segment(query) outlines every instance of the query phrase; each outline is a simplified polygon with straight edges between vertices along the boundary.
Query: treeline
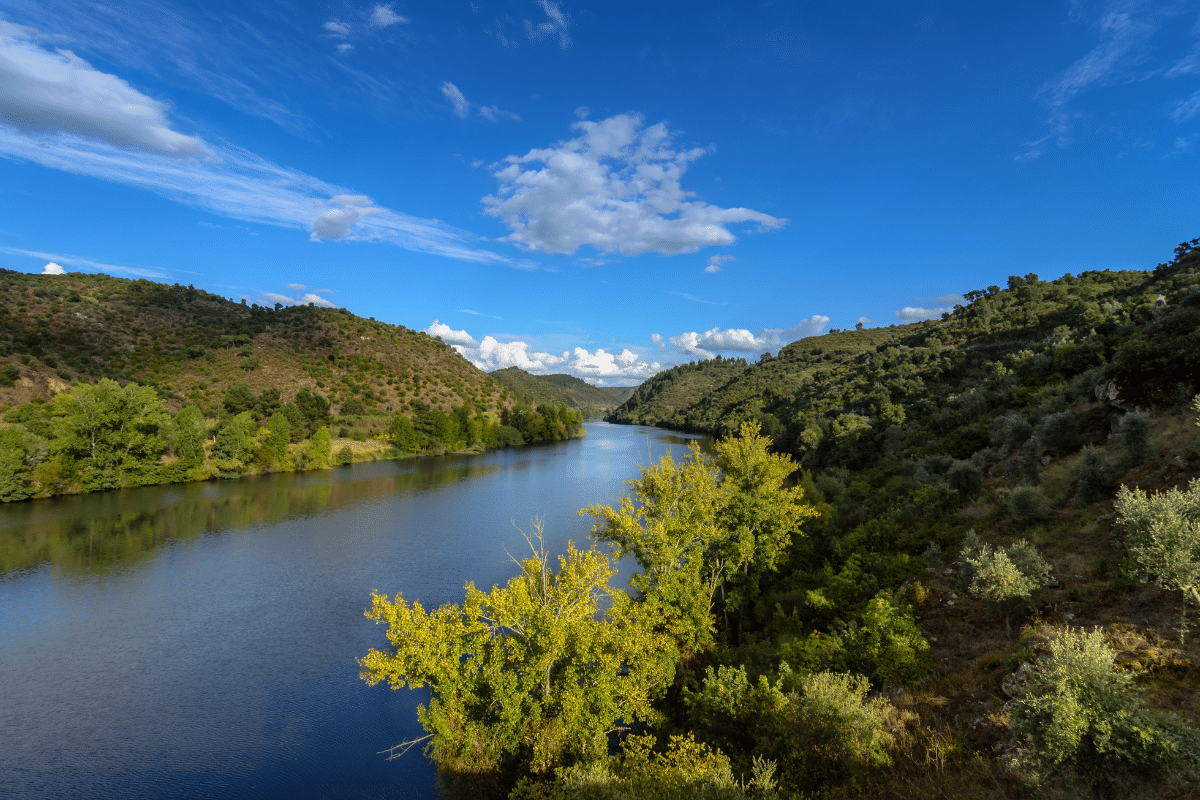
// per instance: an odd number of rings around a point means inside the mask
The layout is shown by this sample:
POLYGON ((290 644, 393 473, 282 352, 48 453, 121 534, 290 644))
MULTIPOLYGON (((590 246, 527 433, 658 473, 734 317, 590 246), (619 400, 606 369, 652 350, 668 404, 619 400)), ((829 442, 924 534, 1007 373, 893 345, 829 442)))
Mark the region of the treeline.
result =
MULTIPOLYGON (((286 403, 278 389, 270 387, 257 394, 241 383, 228 387, 216 405, 216 416, 208 419, 197 405, 185 406, 173 415, 152 387, 103 379, 94 384, 79 383, 47 402, 39 398, 6 411, 0 431, 0 502, 71 493, 294 470, 321 469, 356 461, 355 448, 345 442, 334 452, 329 401, 319 393, 303 387, 286 403)), ((391 419, 389 448, 374 452, 383 457, 491 449, 575 437, 582 434, 582 417, 577 411, 558 407, 504 409, 502 414, 474 412, 464 404, 448 414, 418 401, 413 419, 398 411, 391 419)))

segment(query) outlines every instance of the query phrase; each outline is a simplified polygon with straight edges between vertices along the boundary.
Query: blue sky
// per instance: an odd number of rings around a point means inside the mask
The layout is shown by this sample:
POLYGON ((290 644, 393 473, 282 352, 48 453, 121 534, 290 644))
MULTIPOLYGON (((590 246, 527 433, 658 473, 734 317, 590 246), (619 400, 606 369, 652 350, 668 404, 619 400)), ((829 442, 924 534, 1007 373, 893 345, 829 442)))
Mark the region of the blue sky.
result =
POLYGON ((1090 269, 1150 268, 1200 232, 1200 2, 1005 2, 588 3, 571 1, 338 3, 0 2, 0 266, 25 271, 94 271, 187 284, 258 304, 317 302, 440 335, 485 370, 516 364, 533 372, 569 372, 603 385, 629 385, 676 363, 722 354, 753 359, 791 340, 863 321, 868 327, 935 316, 966 292, 1034 271, 1046 279, 1090 269))

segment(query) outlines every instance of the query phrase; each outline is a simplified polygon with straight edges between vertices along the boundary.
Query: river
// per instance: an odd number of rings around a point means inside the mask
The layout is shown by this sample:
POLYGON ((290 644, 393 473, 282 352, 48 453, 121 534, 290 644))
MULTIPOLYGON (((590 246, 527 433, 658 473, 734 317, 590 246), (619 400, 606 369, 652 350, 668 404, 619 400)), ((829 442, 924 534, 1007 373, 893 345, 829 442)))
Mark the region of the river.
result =
POLYGON ((414 712, 427 693, 368 686, 359 679, 355 658, 387 644, 383 628, 363 617, 372 589, 420 600, 426 608, 461 600, 466 580, 484 589, 512 577, 533 517, 544 518, 548 545, 562 553, 569 538, 584 544, 592 520, 576 513, 588 504, 616 502, 643 465, 670 451, 680 458, 692 437, 648 428, 589 423, 586 439, 477 455, 362 464, 325 471, 117 491, 0 505, 0 798, 437 798, 434 767, 417 750, 390 762, 379 751, 422 734, 414 712))

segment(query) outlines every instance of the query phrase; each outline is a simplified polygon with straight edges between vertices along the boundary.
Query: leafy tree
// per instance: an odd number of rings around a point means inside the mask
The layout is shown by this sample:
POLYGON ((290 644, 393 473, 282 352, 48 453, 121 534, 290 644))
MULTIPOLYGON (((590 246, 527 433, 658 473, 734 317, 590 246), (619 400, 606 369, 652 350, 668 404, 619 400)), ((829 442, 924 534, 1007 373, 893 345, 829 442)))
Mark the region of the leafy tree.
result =
POLYGON ((59 394, 52 403, 51 412, 55 418, 54 450, 81 461, 86 471, 83 484, 89 489, 113 488, 118 485, 122 474, 132 474, 155 465, 162 449, 164 435, 170 416, 152 388, 131 384, 123 386, 109 379, 104 379, 93 385, 79 384, 68 393, 59 394))
POLYGON ((1079 507, 1085 507, 1111 492, 1111 486, 1107 473, 1107 466, 1102 452, 1089 445, 1083 448, 1081 459, 1072 467, 1072 473, 1075 483, 1076 502, 1079 507))
POLYGON ((26 431, 16 428, 0 428, 0 502, 12 502, 26 499, 32 496, 33 492, 30 485, 31 471, 48 456, 48 448, 44 440, 26 431))
POLYGON ((251 411, 246 410, 226 419, 216 434, 212 451, 213 457, 224 462, 223 469, 241 470, 250 459, 256 442, 257 428, 251 411))
POLYGON ((1035 667, 1014 707, 1015 730, 1028 736, 1030 753, 1017 761, 1034 783, 1061 772, 1064 767, 1073 767, 1077 775, 1108 794, 1115 778, 1127 773, 1178 777, 1187 769, 1195 770, 1200 743, 1195 730, 1187 728, 1173 716, 1145 709, 1138 701, 1134 675, 1116 666, 1114 653, 1098 630, 1091 632, 1067 632, 1049 643, 1049 658, 1035 667))
POLYGON ((520 573, 505 585, 484 593, 468 582, 463 605, 446 604, 430 614, 418 603, 374 593, 367 617, 388 624, 389 651, 372 650, 360 660, 362 678, 372 685, 386 679, 393 688, 431 686, 430 705, 418 707, 418 716, 428 735, 428 750, 440 768, 462 773, 494 772, 514 760, 539 775, 561 764, 604 760, 608 752, 607 733, 627 727, 633 721, 658 719, 649 701, 664 690, 673 675, 669 641, 651 631, 626 593, 609 588, 608 580, 615 571, 607 555, 595 549, 580 552, 570 543, 556 573, 545 550, 541 526, 537 524, 529 541, 533 555, 520 563, 520 573))
POLYGON ((1123 461, 1130 466, 1137 464, 1145 458, 1148 448, 1151 424, 1149 415, 1142 412, 1131 412, 1122 416, 1118 428, 1121 441, 1124 448, 1123 461))
POLYGON ((248 387, 242 384, 235 384, 228 387, 223 395, 222 402, 223 410, 228 414, 234 416, 243 412, 256 410, 259 404, 259 400, 248 387))
POLYGON ((1183 606, 1181 612, 1181 639, 1185 636, 1187 603, 1191 600, 1200 604, 1200 479, 1193 479, 1186 493, 1174 488, 1151 496, 1139 489, 1120 488, 1115 505, 1119 524, 1125 529, 1129 550, 1136 563, 1139 577, 1153 579, 1161 588, 1177 590, 1183 594, 1183 606))
POLYGON ((208 433, 202 412, 192 404, 181 409, 175 416, 170 427, 171 443, 179 459, 179 463, 183 469, 191 469, 201 464, 204 459, 204 444, 207 439, 208 433))
POLYGON ((267 434, 264 443, 271 453, 275 464, 283 465, 288 453, 288 445, 291 439, 291 425, 285 415, 281 413, 275 413, 271 418, 267 427, 267 434))
POLYGON ((1075 415, 1069 411, 1064 411, 1047 416, 1039 425, 1038 434, 1041 443, 1046 447, 1054 451, 1059 455, 1072 451, 1078 446, 1078 423, 1075 415))
POLYGON ((761 435, 757 421, 744 423, 739 436, 726 438, 714 444, 715 464, 722 472, 721 485, 728 495, 719 518, 729 540, 725 551, 732 568, 730 574, 731 596, 726 598, 728 605, 743 609, 757 600, 763 575, 777 571, 794 535, 799 533, 802 522, 815 515, 813 508, 803 503, 803 490, 798 487, 784 488, 784 483, 798 467, 789 455, 768 453, 772 440, 761 435))
POLYGON ((327 427, 321 425, 311 437, 306 449, 307 465, 309 469, 326 469, 330 466, 331 450, 332 445, 330 433, 327 427))
POLYGON ((401 412, 397 412, 393 418, 389 431, 389 436, 397 449, 405 453, 411 453, 416 452, 420 445, 418 436, 409 418, 401 412))
POLYGON ((965 560, 972 574, 969 591, 1001 609, 1005 616, 1006 631, 1011 637, 1011 617, 1018 605, 1028 600, 1035 591, 1043 586, 1050 572, 1050 565, 1042 559, 1033 546, 1023 539, 1007 548, 994 550, 988 544, 981 545, 972 555, 966 555, 965 560))
MULTIPOLYGON (((327 423, 330 415, 330 405, 328 400, 305 387, 300 389, 296 394, 293 402, 299 414, 300 429, 304 437, 311 437, 319 427, 327 423)), ((297 423, 293 422, 294 428, 297 423)))
POLYGON ((1050 514, 1049 502, 1040 490, 1032 486, 1023 486, 1013 491, 1010 496, 1007 505, 1010 516, 1017 526, 1025 527, 1044 520, 1048 518, 1050 514))
POLYGON ((978 495, 983 487, 983 479, 982 470, 974 464, 968 461, 958 461, 947 471, 947 480, 950 488, 958 493, 964 502, 978 495))

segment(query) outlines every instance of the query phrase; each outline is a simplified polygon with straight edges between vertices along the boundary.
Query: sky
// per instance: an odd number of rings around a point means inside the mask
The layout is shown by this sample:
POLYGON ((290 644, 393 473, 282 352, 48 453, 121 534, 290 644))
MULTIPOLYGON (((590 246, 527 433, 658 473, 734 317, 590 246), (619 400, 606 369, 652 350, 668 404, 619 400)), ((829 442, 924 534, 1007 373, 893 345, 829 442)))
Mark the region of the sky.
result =
POLYGON ((540 0, 361 3, 0 0, 0 267, 27 272, 90 272, 184 284, 258 305, 317 303, 440 336, 480 368, 573 374, 598 385, 634 385, 665 368, 719 354, 755 360, 792 340, 862 323, 868 327, 939 317, 970 291, 1033 272, 1046 279, 1087 270, 1152 268, 1200 230, 1200 1, 873 2, 599 3, 540 0))

